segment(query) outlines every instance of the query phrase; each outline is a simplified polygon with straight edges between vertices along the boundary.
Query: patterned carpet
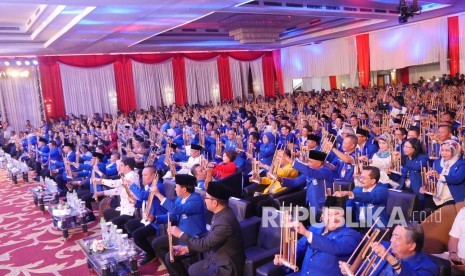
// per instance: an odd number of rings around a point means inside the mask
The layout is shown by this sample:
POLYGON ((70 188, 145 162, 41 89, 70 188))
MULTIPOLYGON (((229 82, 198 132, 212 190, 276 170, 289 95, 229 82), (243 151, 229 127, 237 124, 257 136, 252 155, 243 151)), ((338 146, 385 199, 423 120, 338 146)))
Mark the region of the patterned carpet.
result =
MULTIPOLYGON (((1 169, 0 174, 0 275, 10 276, 23 275, 59 275, 72 276, 95 275, 95 273, 88 270, 85 256, 75 241, 99 232, 98 226, 96 222, 91 223, 87 234, 82 233, 80 228, 70 231, 68 240, 63 238, 61 231, 53 228, 51 217, 47 211, 44 215, 34 204, 33 198, 27 188, 37 186, 33 183, 25 183, 20 179, 17 186, 6 176, 6 172, 1 169)), ((140 275, 167 275, 165 267, 157 261, 140 268, 140 275)))

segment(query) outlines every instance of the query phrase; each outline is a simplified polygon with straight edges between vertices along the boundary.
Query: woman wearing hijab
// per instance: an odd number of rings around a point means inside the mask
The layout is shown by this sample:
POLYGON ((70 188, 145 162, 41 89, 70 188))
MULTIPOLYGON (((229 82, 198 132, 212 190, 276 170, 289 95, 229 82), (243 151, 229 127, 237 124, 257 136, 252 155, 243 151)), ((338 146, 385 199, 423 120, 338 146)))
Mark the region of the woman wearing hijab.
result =
POLYGON ((262 138, 263 142, 261 146, 260 147, 259 155, 260 159, 260 162, 265 165, 270 166, 272 162, 274 154, 276 149, 275 140, 275 135, 271 132, 265 132, 262 138))
MULTIPOLYGON (((460 157, 461 151, 461 147, 459 143, 453 140, 447 140, 441 144, 440 155, 442 157, 434 162, 433 169, 428 172, 427 176, 434 178, 437 183, 436 191, 431 195, 433 202, 426 207, 428 207, 434 210, 446 205, 453 204, 464 201, 465 199, 465 162, 460 157)), ((421 187, 420 193, 425 194, 425 187, 421 187)))
MULTIPOLYGON (((392 154, 389 148, 392 140, 391 135, 387 134, 383 134, 378 137, 378 141, 379 149, 373 156, 371 160, 371 166, 379 168, 380 172, 380 176, 379 183, 386 184, 390 185, 391 188, 396 188, 399 184, 389 178, 390 171, 392 162, 391 157, 392 154)), ((363 161, 367 161, 367 156, 362 156, 361 159, 363 161)))

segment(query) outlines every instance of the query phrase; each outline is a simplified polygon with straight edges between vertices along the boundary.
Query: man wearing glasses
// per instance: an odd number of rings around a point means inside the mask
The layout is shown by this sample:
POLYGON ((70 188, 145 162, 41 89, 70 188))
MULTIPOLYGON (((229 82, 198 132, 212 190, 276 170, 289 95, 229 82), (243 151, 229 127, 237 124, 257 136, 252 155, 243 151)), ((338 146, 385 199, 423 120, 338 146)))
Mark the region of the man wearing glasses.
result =
POLYGON ((354 207, 356 212, 356 219, 360 227, 370 227, 379 216, 380 220, 376 227, 386 227, 388 223, 389 218, 386 211, 386 207, 388 195, 388 189, 387 185, 379 184, 378 183, 380 176, 380 172, 377 167, 369 166, 365 166, 358 179, 360 186, 355 187, 352 191, 336 191, 333 195, 339 197, 348 196, 350 200, 347 204, 354 207))
MULTIPOLYGON (((390 250, 388 252, 382 243, 375 242, 370 245, 376 256, 384 259, 379 265, 377 269, 372 273, 368 270, 369 275, 439 275, 439 268, 427 255, 421 252, 424 242, 424 233, 422 228, 417 222, 408 222, 403 225, 397 225, 394 229, 390 240, 391 244, 390 250)), ((343 267, 347 267, 347 263, 339 262, 342 274, 347 275, 347 271, 343 267)), ((362 271, 366 270, 363 267, 362 271)))
POLYGON ((244 275, 243 271, 245 260, 245 256, 240 226, 238 221, 235 215, 228 205, 228 200, 230 196, 229 188, 223 184, 218 182, 211 182, 208 186, 205 198, 205 204, 209 210, 214 213, 212 220, 211 229, 205 237, 196 237, 174 226, 167 230, 174 236, 178 238, 183 245, 173 247, 175 256, 184 255, 193 252, 204 252, 208 255, 201 261, 194 264, 189 267, 189 275, 244 275))

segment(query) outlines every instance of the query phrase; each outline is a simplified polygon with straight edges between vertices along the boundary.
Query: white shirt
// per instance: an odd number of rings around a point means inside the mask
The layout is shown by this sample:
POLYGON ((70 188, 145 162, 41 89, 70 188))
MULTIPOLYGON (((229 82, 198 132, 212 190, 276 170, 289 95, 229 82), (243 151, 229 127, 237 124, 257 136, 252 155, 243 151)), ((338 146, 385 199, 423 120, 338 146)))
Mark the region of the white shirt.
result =
POLYGON ((458 251, 457 253, 460 258, 465 258, 465 208, 462 208, 457 215, 455 219, 452 227, 449 233, 449 235, 455 238, 459 238, 458 247, 458 251))
MULTIPOLYGON (((122 186, 122 179, 113 180, 103 179, 102 182, 103 185, 113 188, 109 190, 104 191, 104 195, 109 196, 120 195, 120 205, 117 209, 119 208, 121 215, 127 215, 132 216, 135 210, 134 203, 130 203, 130 198, 126 191, 122 186)), ((135 171, 131 171, 126 173, 124 177, 128 181, 137 185, 139 185, 139 176, 135 171)))

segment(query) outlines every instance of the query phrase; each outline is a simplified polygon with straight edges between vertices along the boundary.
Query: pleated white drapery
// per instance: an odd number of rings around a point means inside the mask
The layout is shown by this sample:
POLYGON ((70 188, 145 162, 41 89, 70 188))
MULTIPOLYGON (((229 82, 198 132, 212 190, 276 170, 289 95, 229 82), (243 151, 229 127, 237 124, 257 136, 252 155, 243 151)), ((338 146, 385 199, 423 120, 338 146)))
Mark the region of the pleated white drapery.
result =
POLYGON ((264 96, 264 88, 263 71, 262 58, 260 58, 249 62, 251 70, 253 82, 253 87, 255 95, 256 96, 264 96))
POLYGON ((64 101, 67 114, 71 113, 75 115, 81 114, 90 115, 96 112, 115 114, 117 113, 117 99, 115 79, 114 68, 112 64, 105 66, 93 68, 81 68, 60 64, 60 71, 62 80, 64 101))
POLYGON ((163 97, 164 104, 170 106, 174 101, 174 81, 173 74, 172 61, 171 59, 163 63, 151 64, 140 63, 133 60, 132 62, 133 74, 136 98, 137 106, 138 109, 147 109, 151 106, 158 107, 162 105, 161 97, 163 97))
POLYGON ((36 127, 40 126, 41 117, 37 75, 35 70, 39 70, 34 67, 29 67, 30 77, 26 78, 10 78, 0 79, 0 91, 1 95, 0 99, 1 103, 2 121, 5 121, 5 114, 6 112, 10 126, 16 131, 24 130, 26 124, 26 120, 30 120, 31 124, 36 127))
POLYGON ((459 16, 459 37, 460 53, 459 51, 460 57, 460 72, 461 74, 465 74, 465 14, 459 16))
POLYGON ((220 102, 220 95, 218 71, 217 58, 207 61, 195 61, 186 58, 185 60, 187 95, 188 103, 192 105, 198 103, 203 104, 213 102, 215 105, 220 102))
POLYGON ((441 71, 446 72, 447 68, 448 26, 446 17, 443 17, 397 27, 370 33, 370 66, 372 71, 396 69, 412 66, 439 62, 441 65, 441 71))
POLYGON ((351 74, 355 80, 357 69, 357 57, 355 37, 350 37, 342 38, 323 42, 318 44, 303 46, 295 46, 281 49, 281 59, 283 71, 283 79, 285 92, 292 92, 292 80, 296 79, 312 77, 324 77, 321 82, 326 82, 326 78, 332 75, 336 76, 340 75, 351 74))
POLYGON ((230 64, 231 78, 233 86, 233 93, 234 97, 242 97, 242 95, 247 95, 248 91, 249 69, 252 75, 252 79, 255 96, 264 96, 264 85, 263 74, 262 57, 252 61, 240 61, 229 57, 230 64))
POLYGON ((244 84, 243 79, 244 75, 242 74, 241 65, 243 63, 235 59, 228 57, 229 58, 229 62, 231 77, 233 96, 236 100, 238 97, 242 99, 244 94, 243 91, 248 91, 243 87, 247 88, 247 82, 245 82, 245 87, 244 84))

